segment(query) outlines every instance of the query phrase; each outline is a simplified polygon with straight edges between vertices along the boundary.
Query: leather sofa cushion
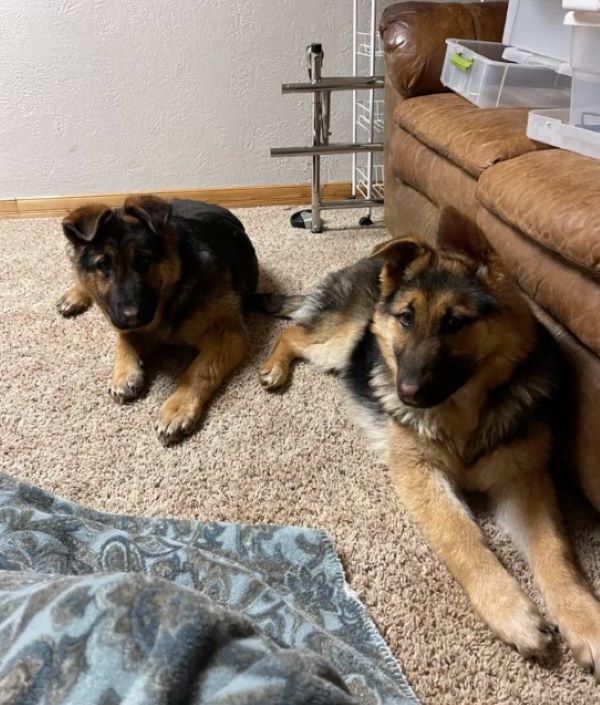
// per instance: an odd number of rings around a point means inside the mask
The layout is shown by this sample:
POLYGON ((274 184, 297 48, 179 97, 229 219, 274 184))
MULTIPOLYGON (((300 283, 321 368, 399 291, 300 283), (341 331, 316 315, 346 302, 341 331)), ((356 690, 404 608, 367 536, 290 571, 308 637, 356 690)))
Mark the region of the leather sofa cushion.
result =
POLYGON ((529 139, 526 135, 528 108, 481 109, 455 94, 437 94, 414 98, 401 102, 394 112, 394 123, 410 133, 434 150, 471 174, 477 177, 492 165, 542 149, 547 149, 547 146, 529 139))
POLYGON ((475 220, 479 204, 476 197, 477 180, 463 169, 447 159, 401 128, 395 127, 389 141, 386 158, 387 163, 386 178, 394 176, 425 196, 437 206, 452 206, 468 218, 475 220))
POLYGON ((404 182, 392 172, 386 172, 385 181, 385 215, 386 227, 392 237, 404 237, 410 235, 418 235, 435 246, 440 212, 438 207, 425 196, 404 182))
POLYGON ((549 150, 542 153, 530 154, 496 166, 483 174, 479 182, 477 194, 480 201, 503 220, 522 232, 530 238, 574 264, 583 268, 593 276, 600 276, 600 161, 563 150, 549 150))
POLYGON ((600 284, 583 271, 571 265, 531 240, 514 228, 508 225, 484 207, 480 207, 476 221, 492 246, 499 254, 511 275, 530 298, 546 310, 575 336, 597 354, 600 354, 600 284))
POLYGON ((387 78, 402 97, 407 98, 417 95, 424 95, 445 90, 440 81, 440 77, 446 51, 446 37, 501 42, 507 7, 506 2, 446 3, 416 2, 401 2, 384 8, 380 24, 380 33, 382 37, 386 60, 387 78))

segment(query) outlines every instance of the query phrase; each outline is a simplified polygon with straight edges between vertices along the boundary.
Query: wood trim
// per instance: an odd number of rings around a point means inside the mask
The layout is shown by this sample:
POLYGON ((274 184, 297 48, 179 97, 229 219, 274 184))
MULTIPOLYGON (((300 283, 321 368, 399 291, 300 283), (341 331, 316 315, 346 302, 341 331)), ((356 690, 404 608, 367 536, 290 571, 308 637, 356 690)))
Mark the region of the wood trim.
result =
MULTIPOLYGON (((155 191, 154 193, 166 198, 186 198, 196 200, 203 200, 230 208, 235 208, 277 205, 300 205, 309 204, 311 199, 311 185, 301 184, 300 185, 260 186, 217 189, 204 189, 173 191, 155 191)), ((102 195, 80 195, 64 197, 32 198, 0 200, 0 219, 13 218, 59 217, 82 205, 92 203, 104 203, 110 206, 117 206, 122 204, 126 194, 104 194, 102 195)), ((322 199, 327 200, 340 200, 351 197, 351 182, 333 182, 322 186, 322 199)))
POLYGON ((18 217, 17 201, 14 199, 10 200, 0 200, 0 218, 9 218, 18 217))

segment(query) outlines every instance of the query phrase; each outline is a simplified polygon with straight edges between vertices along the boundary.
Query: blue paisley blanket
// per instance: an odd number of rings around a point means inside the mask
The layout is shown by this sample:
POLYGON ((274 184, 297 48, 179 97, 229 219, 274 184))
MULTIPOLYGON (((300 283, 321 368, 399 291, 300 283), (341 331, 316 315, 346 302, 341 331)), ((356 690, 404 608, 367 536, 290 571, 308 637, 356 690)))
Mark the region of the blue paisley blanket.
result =
POLYGON ((10 705, 280 705, 411 705, 417 702, 400 669, 377 632, 364 607, 347 588, 341 566, 326 534, 299 528, 137 518, 94 512, 0 474, 0 705, 10 705))

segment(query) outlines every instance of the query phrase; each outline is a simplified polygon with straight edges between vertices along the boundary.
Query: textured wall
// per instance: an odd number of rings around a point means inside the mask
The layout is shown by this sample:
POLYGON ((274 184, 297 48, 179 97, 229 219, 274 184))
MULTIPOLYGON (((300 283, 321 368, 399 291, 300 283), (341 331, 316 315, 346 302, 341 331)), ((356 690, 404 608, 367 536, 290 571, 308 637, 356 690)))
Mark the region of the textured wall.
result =
MULTIPOLYGON (((280 95, 281 82, 306 79, 303 49, 311 40, 324 42, 326 74, 351 72, 351 0, 122 0, 3 0, 0 15, 0 198, 267 184, 299 183, 310 178, 307 158, 271 160, 269 147, 307 143, 310 138, 310 98, 280 95)), ((334 97, 336 139, 349 137, 351 121, 350 94, 334 97)), ((350 179, 349 157, 326 160, 324 179, 350 179)))

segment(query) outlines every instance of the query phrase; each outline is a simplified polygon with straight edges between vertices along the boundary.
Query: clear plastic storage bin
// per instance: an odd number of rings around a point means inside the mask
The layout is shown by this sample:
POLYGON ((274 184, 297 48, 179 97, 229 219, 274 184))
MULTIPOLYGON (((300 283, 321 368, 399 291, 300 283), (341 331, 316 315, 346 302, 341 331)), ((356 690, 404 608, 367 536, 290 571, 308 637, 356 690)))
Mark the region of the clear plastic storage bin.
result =
POLYGON ((569 12, 564 22, 572 27, 571 57, 572 83, 571 105, 569 121, 572 126, 590 130, 600 132, 600 12, 569 12))
POLYGON ((534 111, 529 113, 527 133, 530 138, 555 146, 595 158, 600 160, 600 12, 569 12, 564 21, 572 28, 571 59, 572 81, 572 91, 570 109, 558 110, 534 111))
POLYGON ((581 128, 569 124, 569 109, 532 110, 528 117, 527 136, 540 142, 595 158, 600 158, 600 132, 581 128))
POLYGON ((569 76, 559 74, 551 68, 543 66, 524 65, 503 61, 502 56, 506 46, 500 43, 474 41, 458 39, 446 39, 447 49, 441 79, 441 83, 482 108, 512 107, 555 108, 570 107, 571 80, 569 76))
POLYGON ((543 63, 543 56, 553 60, 558 65, 569 62, 571 43, 571 28, 563 22, 565 13, 562 0, 509 0, 507 15, 502 40, 504 44, 530 54, 531 58, 530 63, 534 63, 536 55, 539 63, 543 63))

